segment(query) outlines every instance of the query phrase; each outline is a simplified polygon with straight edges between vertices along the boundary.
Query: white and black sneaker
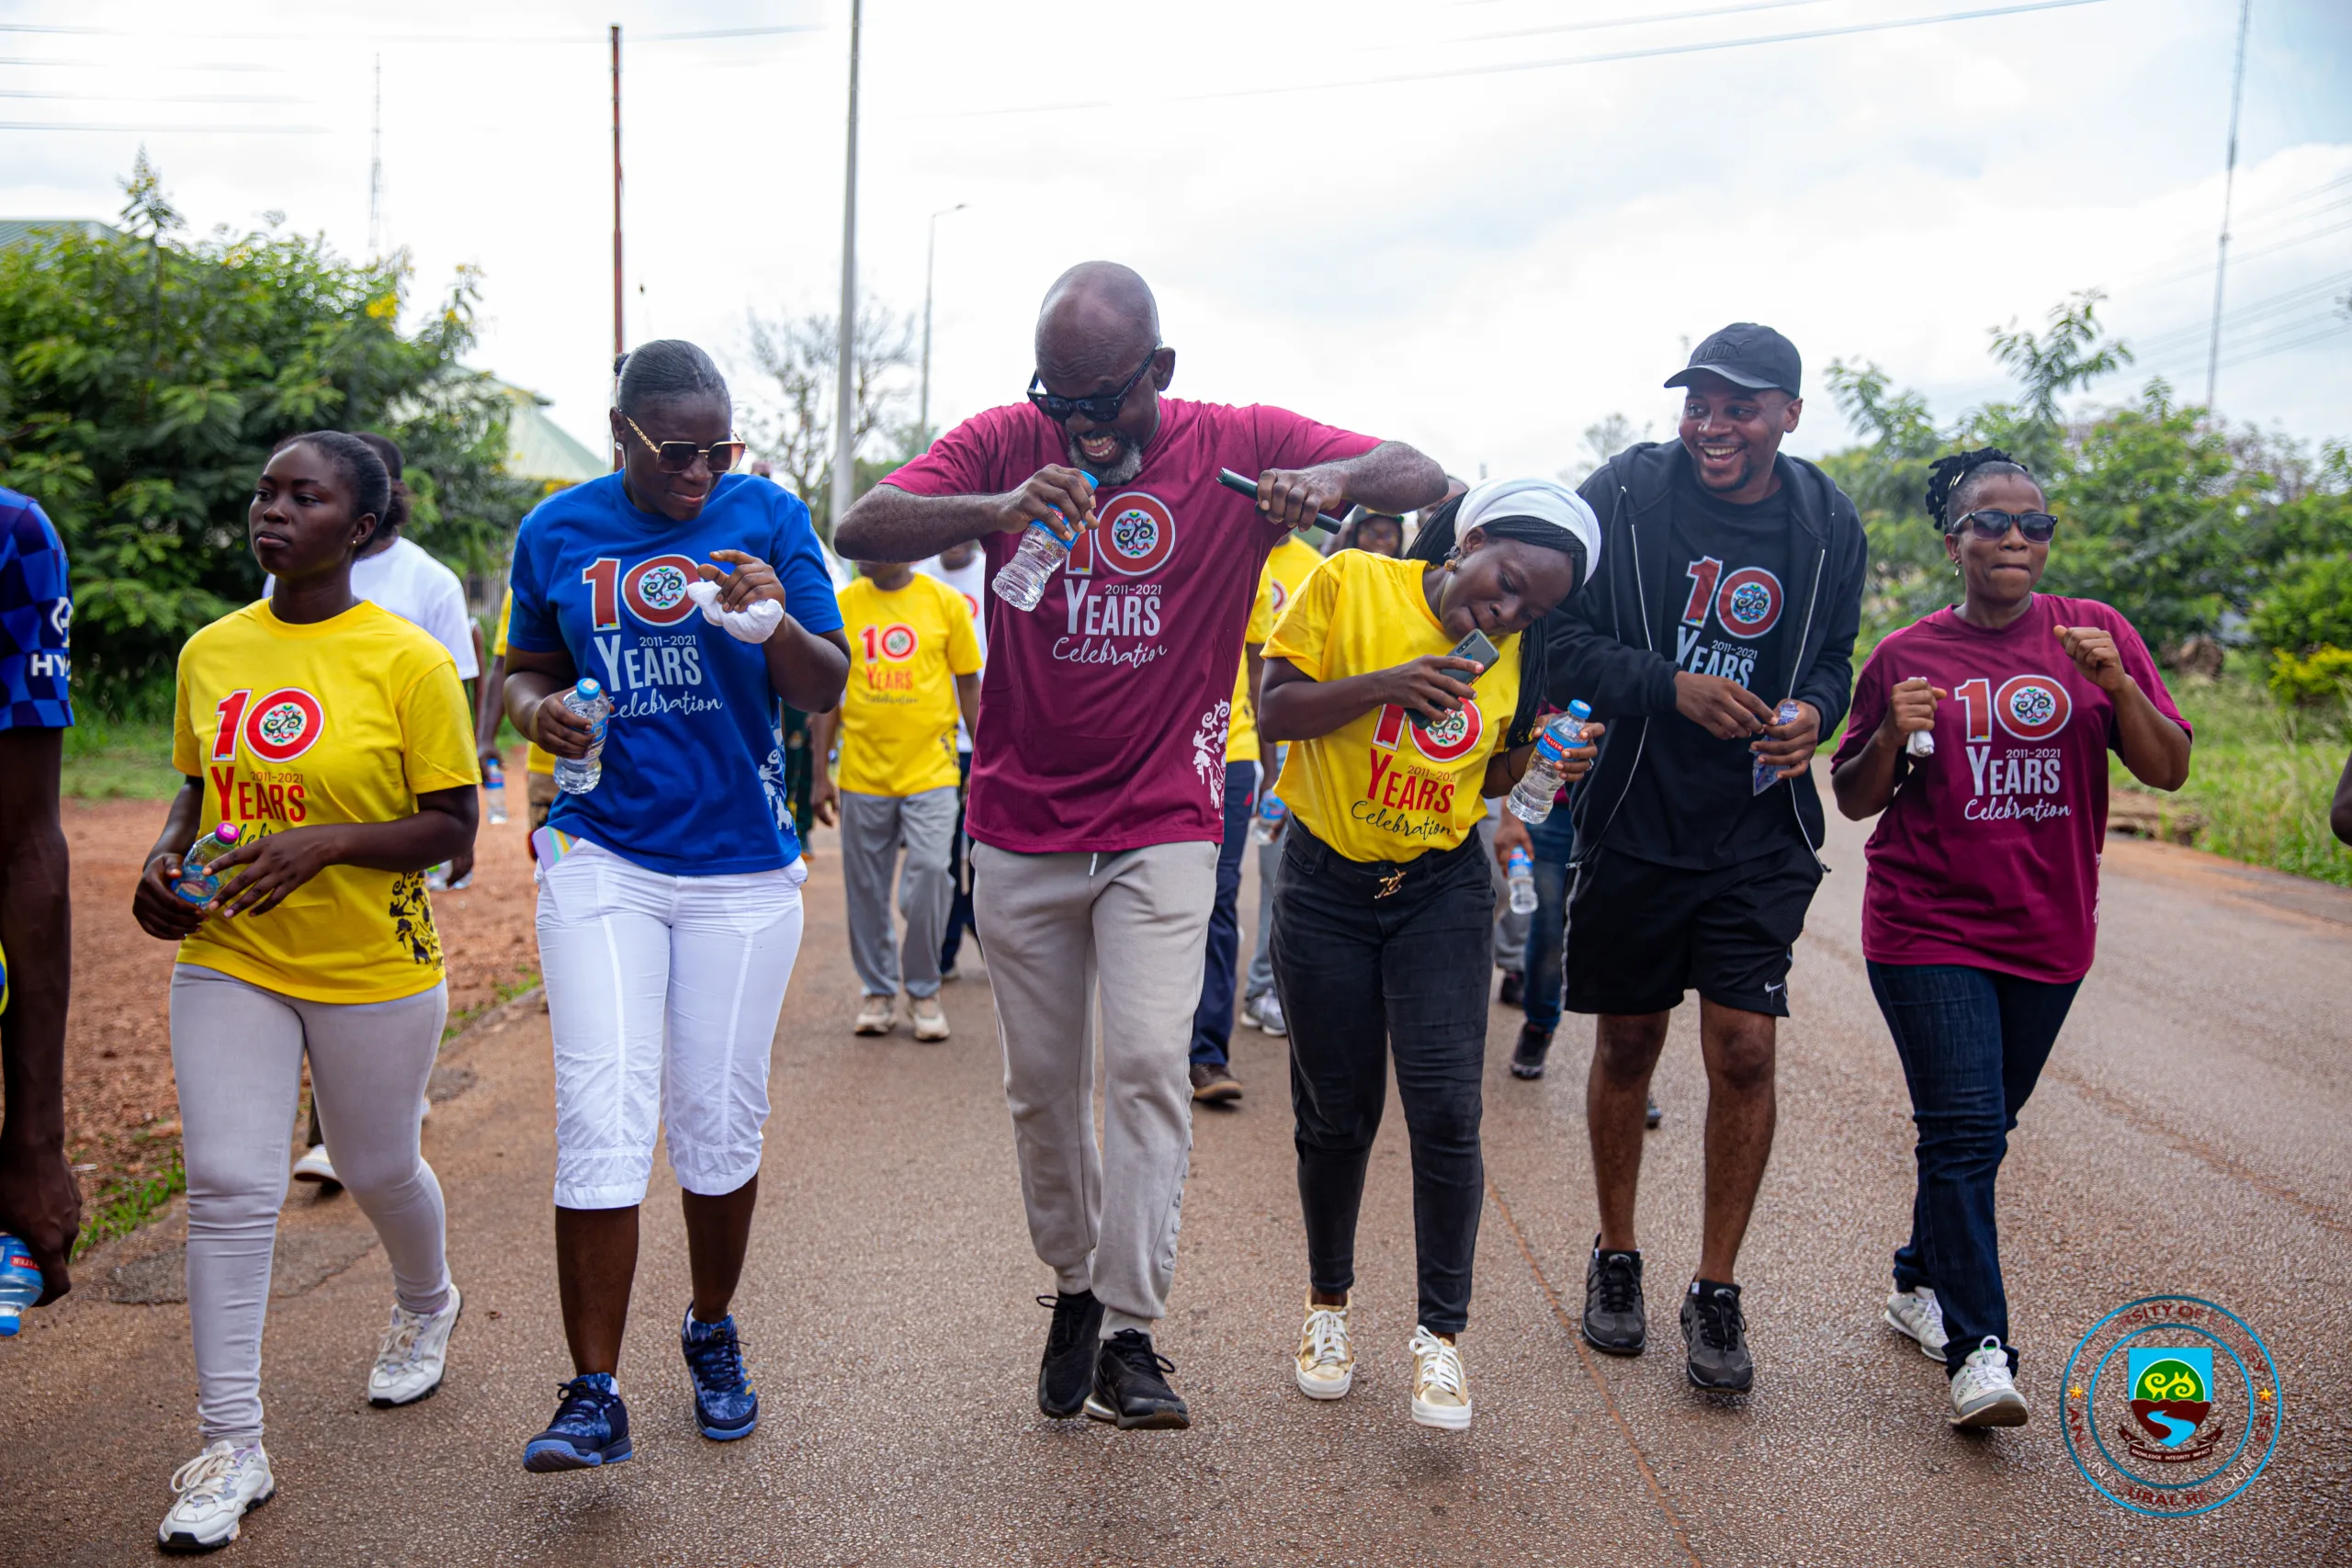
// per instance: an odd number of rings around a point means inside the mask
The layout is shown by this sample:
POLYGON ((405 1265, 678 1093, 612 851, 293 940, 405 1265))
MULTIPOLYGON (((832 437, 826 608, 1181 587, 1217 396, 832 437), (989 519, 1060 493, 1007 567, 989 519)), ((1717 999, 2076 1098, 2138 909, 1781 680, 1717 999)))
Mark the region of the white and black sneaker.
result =
POLYGON ((206 1551, 237 1540, 243 1517, 274 1496, 274 1479, 266 1451, 258 1441, 240 1448, 224 1439, 216 1441, 175 1472, 170 1483, 176 1497, 158 1528, 158 1543, 168 1551, 206 1551))
POLYGON ((1916 1342, 1923 1354, 1941 1366, 1946 1364, 1947 1335, 1939 1301, 1932 1287, 1922 1286, 1914 1290, 1894 1292, 1886 1300, 1883 1316, 1888 1326, 1916 1342))
POLYGON ((461 1311, 460 1292, 452 1281, 444 1308, 429 1314, 412 1312, 396 1303, 368 1381, 368 1403, 377 1407, 391 1407, 417 1402, 435 1393, 443 1381, 449 1337, 461 1311))
POLYGON ((2007 1353, 1996 1337, 1984 1336, 1978 1348, 1971 1352, 1951 1382, 1952 1407, 1951 1427, 1963 1429, 2016 1427, 2027 1424, 2030 1416, 2026 1401, 2016 1386, 2007 1353))

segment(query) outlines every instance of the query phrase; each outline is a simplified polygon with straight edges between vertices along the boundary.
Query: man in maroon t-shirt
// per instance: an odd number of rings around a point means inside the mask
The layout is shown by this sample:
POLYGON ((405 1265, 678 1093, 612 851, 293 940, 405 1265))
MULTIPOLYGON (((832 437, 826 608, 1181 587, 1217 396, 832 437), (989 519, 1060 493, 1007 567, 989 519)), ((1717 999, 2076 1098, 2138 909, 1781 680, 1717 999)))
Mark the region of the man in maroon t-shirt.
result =
POLYGON ((1038 1256, 1056 1271, 1057 1294, 1037 1393, 1044 1412, 1157 1428, 1190 1424, 1149 1339, 1170 1290, 1191 1138, 1188 1042, 1200 991, 1222 818, 1225 737, 1247 618, 1262 564, 1285 532, 1354 502, 1398 513, 1431 501, 1444 486, 1439 467, 1411 447, 1350 434, 1275 408, 1166 400, 1176 355, 1159 343, 1157 306, 1144 280, 1125 266, 1093 261, 1062 275, 1041 308, 1029 400, 974 415, 859 501, 840 522, 835 546, 859 560, 916 560, 979 537, 993 576, 1033 520, 1058 518, 1071 555, 1029 613, 987 594, 988 646, 968 802, 976 916, 996 1002, 1029 1226, 1038 1256), (1100 1148, 1093 1134, 1091 1015, 1099 977, 1107 1122, 1100 1148), (1259 477, 1256 504, 1216 483, 1223 467, 1259 477))

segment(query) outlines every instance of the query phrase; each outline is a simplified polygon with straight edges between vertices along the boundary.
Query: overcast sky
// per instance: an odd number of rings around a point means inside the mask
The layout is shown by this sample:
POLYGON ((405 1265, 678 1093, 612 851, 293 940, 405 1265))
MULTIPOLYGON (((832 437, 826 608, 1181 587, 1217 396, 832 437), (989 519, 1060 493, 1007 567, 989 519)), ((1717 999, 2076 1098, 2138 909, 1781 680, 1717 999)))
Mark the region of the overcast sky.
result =
MULTIPOLYGON (((2095 286, 2142 365, 2098 394, 2120 400, 2154 371, 2201 398, 2238 0, 2117 0, 1726 49, 1688 47, 1991 9, 1995 0, 1196 0, 1181 6, 869 0, 865 15, 859 271, 892 304, 921 310, 927 214, 967 202, 939 223, 933 422, 1019 398, 1039 295, 1070 262, 1102 255, 1135 265, 1158 289, 1181 396, 1276 403, 1425 447, 1459 473, 1549 472, 1577 459, 1585 426, 1617 411, 1665 434, 1674 404, 1659 386, 1691 340, 1735 318, 1776 324, 1805 355, 1809 404, 1793 450, 1818 454, 1849 439, 1818 373, 1836 358, 1876 360, 1947 417, 2004 390, 1985 331, 2095 286)), ((110 217, 141 141, 195 226, 252 227, 269 210, 354 254, 368 247, 371 68, 382 59, 384 212, 390 243, 413 252, 423 299, 465 263, 483 270, 486 330, 473 362, 552 398, 558 422, 600 448, 610 359, 610 144, 605 23, 624 24, 628 335, 693 337, 737 371, 739 401, 758 396, 745 353, 745 316, 828 305, 839 288, 847 0, 353 5, 251 0, 235 7, 0 0, 0 217, 110 217), (662 41, 650 35, 771 27, 800 31, 662 41), (306 127, 277 134, 186 130, 198 126, 306 127)), ((2340 0, 2255 0, 2219 403, 2225 414, 2310 438, 2351 435, 2352 130, 2352 6, 2340 0)))

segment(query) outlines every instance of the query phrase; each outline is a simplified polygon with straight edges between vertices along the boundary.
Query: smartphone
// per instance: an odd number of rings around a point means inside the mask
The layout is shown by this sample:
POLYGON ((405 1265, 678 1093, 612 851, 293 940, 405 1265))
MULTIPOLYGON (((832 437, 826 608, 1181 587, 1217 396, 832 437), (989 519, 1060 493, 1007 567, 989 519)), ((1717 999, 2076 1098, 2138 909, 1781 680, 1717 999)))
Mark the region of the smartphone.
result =
MULTIPOLYGON (((1498 651, 1482 631, 1474 629, 1451 650, 1450 657, 1474 661, 1481 667, 1481 671, 1491 669, 1498 659, 1498 651)), ((1417 728, 1427 728, 1432 721, 1416 709, 1407 709, 1408 721, 1417 728)))

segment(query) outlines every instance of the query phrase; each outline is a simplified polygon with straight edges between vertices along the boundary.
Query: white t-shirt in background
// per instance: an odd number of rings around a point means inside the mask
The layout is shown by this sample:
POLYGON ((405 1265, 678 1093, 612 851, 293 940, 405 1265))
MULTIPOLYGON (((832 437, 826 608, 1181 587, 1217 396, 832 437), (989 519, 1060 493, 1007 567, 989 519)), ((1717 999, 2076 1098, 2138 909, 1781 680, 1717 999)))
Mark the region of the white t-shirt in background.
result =
MULTIPOLYGON (((937 555, 917 564, 916 570, 954 588, 965 600, 973 615, 974 629, 984 665, 987 655, 988 640, 983 595, 986 591, 987 565, 984 553, 976 548, 968 561, 961 568, 947 568, 937 555)), ((957 731, 958 751, 968 753, 972 749, 971 739, 959 717, 957 731)))
MULTIPOLYGON (((438 640, 453 656, 460 680, 476 679, 480 673, 472 640, 472 624, 467 609, 463 587, 457 574, 403 535, 383 551, 353 562, 351 582, 354 594, 413 623, 438 640)), ((265 577, 264 597, 274 592, 274 577, 265 577)))

